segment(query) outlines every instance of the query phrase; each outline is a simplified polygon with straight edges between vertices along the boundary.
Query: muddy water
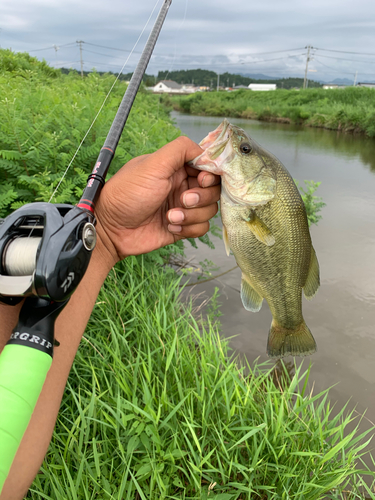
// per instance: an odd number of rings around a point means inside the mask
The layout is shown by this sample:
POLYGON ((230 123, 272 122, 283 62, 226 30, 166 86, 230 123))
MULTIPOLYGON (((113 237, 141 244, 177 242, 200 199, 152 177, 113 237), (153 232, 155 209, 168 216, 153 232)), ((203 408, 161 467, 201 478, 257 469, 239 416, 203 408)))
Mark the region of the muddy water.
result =
MULTIPOLYGON (((322 197, 327 206, 320 212, 323 217, 317 226, 312 226, 311 235, 321 268, 321 287, 313 301, 303 301, 303 315, 318 344, 318 352, 309 358, 313 363, 310 380, 314 385, 314 393, 332 386, 329 398, 341 408, 351 398, 350 406, 362 414, 366 411, 366 417, 375 423, 375 141, 368 139, 317 129, 303 129, 287 125, 271 124, 247 120, 231 119, 230 121, 245 129, 253 138, 279 158, 296 180, 302 181, 311 179, 322 183, 316 194, 322 197)), ((266 360, 266 342, 271 319, 271 314, 265 301, 260 312, 254 314, 243 309, 239 294, 241 272, 237 269, 217 279, 194 287, 194 293, 204 292, 209 297, 216 287, 220 288, 222 335, 232 338, 230 342, 231 347, 251 360, 266 360)), ((176 124, 191 139, 199 141, 220 123, 220 118, 198 117, 173 113, 176 124)), ((200 243, 198 252, 187 244, 187 255, 197 263, 206 259, 212 260, 220 268, 216 275, 236 265, 233 255, 227 258, 222 240, 214 239, 216 250, 211 250, 200 243)))

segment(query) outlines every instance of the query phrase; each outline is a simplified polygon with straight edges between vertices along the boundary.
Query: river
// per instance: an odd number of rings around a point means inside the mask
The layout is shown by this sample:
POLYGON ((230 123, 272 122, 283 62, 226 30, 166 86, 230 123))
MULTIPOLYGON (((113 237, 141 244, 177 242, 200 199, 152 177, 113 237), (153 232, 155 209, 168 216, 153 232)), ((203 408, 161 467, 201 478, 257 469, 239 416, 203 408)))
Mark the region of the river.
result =
MULTIPOLYGON (((340 408, 350 399, 350 408, 355 408, 359 414, 365 414, 365 418, 375 423, 375 188, 375 140, 325 130, 231 118, 231 122, 245 129, 255 140, 281 160, 293 177, 303 185, 304 180, 320 181, 321 185, 315 194, 322 197, 326 205, 321 211, 322 218, 317 225, 311 226, 311 235, 320 265, 321 285, 317 295, 310 301, 303 300, 303 315, 317 342, 318 352, 309 358, 312 363, 310 382, 315 394, 331 386, 330 398, 340 408)), ((251 362, 258 358, 262 361, 267 360, 266 343, 272 316, 265 301, 260 312, 254 314, 243 309, 239 294, 241 271, 237 269, 215 280, 194 287, 193 293, 203 292, 207 296, 211 296, 216 286, 220 289, 222 335, 231 338, 230 345, 235 351, 247 357, 251 362)), ((197 264, 205 259, 213 261, 220 269, 213 274, 219 274, 236 265, 234 256, 226 257, 223 241, 214 237, 215 251, 200 243, 198 251, 186 244, 187 257, 197 264)), ((220 118, 191 116, 173 112, 172 116, 183 134, 198 142, 221 122, 220 118)), ((294 361, 290 356, 286 361, 294 361)))

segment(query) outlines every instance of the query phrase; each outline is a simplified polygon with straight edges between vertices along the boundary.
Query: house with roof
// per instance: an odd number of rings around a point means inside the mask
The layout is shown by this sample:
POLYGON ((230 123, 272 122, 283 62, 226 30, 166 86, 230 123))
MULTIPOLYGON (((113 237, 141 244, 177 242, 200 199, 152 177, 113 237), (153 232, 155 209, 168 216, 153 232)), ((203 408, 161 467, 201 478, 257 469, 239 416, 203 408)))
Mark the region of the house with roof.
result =
POLYGON ((364 87, 366 87, 375 89, 375 83, 371 82, 359 82, 358 81, 357 86, 364 87))
POLYGON ((174 93, 183 94, 194 93, 198 89, 191 84, 181 85, 174 81, 170 80, 162 80, 157 83, 153 88, 153 93, 161 93, 176 94, 174 93))
POLYGON ((270 84, 262 83, 260 84, 252 83, 248 85, 248 88, 253 91, 272 91, 276 90, 277 86, 276 84, 270 84))

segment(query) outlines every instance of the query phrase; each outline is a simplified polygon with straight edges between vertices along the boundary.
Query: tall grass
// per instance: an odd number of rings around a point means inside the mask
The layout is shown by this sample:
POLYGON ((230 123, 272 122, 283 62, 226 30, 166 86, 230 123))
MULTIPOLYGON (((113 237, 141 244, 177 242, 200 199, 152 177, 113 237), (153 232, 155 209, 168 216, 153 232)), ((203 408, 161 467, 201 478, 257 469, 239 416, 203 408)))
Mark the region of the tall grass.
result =
POLYGON ((306 391, 309 372, 297 366, 291 377, 284 367, 276 375, 272 364, 242 365, 230 356, 227 342, 221 339, 211 317, 203 321, 193 316, 191 303, 183 305, 179 278, 173 270, 152 265, 142 258, 129 258, 111 273, 99 297, 72 370, 51 444, 40 474, 36 478, 27 498, 62 500, 99 499, 281 499, 364 498, 360 492, 364 487, 369 498, 375 498, 370 487, 362 480, 365 474, 374 475, 361 464, 362 453, 371 436, 371 432, 359 433, 358 428, 348 431, 354 415, 343 409, 334 415, 327 391, 314 395, 306 391))
POLYGON ((219 92, 199 93, 183 97, 174 97, 171 102, 175 108, 181 111, 198 115, 220 116, 250 118, 268 121, 278 121, 288 123, 297 123, 315 127, 320 127, 351 132, 363 133, 369 137, 375 137, 375 89, 360 87, 349 87, 344 89, 331 89, 327 90, 319 88, 300 90, 280 90, 269 92, 255 92, 248 90, 241 90, 233 92, 219 92))

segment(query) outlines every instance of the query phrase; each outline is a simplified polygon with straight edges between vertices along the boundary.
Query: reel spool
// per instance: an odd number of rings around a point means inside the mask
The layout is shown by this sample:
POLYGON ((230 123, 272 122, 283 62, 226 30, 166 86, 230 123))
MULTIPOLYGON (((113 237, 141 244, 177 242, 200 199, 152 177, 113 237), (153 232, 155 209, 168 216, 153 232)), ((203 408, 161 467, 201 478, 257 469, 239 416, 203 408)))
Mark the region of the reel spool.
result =
POLYGON ((37 258, 37 254, 42 238, 40 237, 17 237, 9 242, 4 250, 2 258, 2 265, 6 275, 11 276, 26 276, 31 275, 35 272, 37 258))

